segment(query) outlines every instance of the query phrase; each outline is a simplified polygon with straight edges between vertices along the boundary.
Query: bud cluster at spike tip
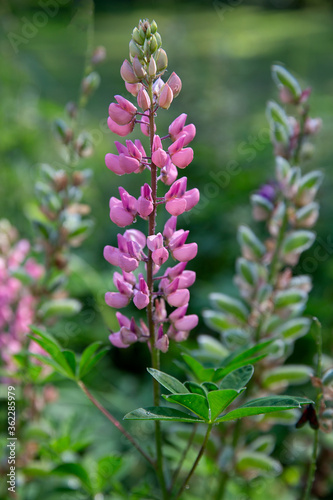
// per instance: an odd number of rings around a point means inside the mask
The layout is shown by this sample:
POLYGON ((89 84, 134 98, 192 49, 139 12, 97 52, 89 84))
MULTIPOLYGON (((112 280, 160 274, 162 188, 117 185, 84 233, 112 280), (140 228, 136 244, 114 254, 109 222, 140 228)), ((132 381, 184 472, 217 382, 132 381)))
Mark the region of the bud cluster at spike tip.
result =
MULTIPOLYGON (((162 49, 162 41, 155 21, 142 20, 133 31, 129 47, 129 58, 123 62, 120 72, 128 92, 136 99, 135 104, 118 94, 109 107, 108 126, 112 132, 122 137, 129 135, 138 123, 142 134, 150 138, 150 149, 147 153, 140 140, 126 140, 125 144, 115 141, 116 153, 108 153, 105 158, 106 167, 117 175, 146 173, 136 197, 119 186, 119 198, 113 195, 110 200, 110 219, 119 227, 129 226, 139 218, 147 220, 156 214, 157 205, 164 205, 170 216, 161 232, 146 235, 137 229, 128 229, 117 237, 118 247, 107 245, 104 250, 104 256, 107 261, 121 270, 114 273, 113 281, 116 291, 106 292, 105 299, 107 305, 121 310, 132 301, 139 311, 152 304, 155 335, 154 347, 164 352, 168 351, 169 340, 184 341, 198 322, 198 317, 193 314, 186 315, 191 294, 188 289, 196 280, 195 272, 186 269, 187 263, 195 257, 198 249, 196 243, 188 241, 189 231, 177 228, 177 216, 192 209, 199 201, 199 192, 197 188, 187 189, 188 182, 187 177, 178 178, 178 169, 186 169, 193 159, 193 150, 189 145, 197 132, 193 123, 186 124, 187 116, 184 112, 172 122, 163 137, 156 133, 155 117, 158 109, 168 109, 181 90, 182 84, 180 78, 173 71, 165 82, 162 78, 168 63, 167 53, 162 49), (162 191, 157 198, 147 178, 154 167, 156 173, 157 189, 162 191), (147 267, 151 263, 155 286, 149 286, 147 267), (166 263, 171 256, 174 261, 172 267, 166 263), (163 185, 170 186, 167 191, 163 185), (135 276, 136 268, 140 272, 135 276)), ((143 319, 138 323, 117 311, 119 330, 108 337, 114 346, 125 348, 138 341, 149 342, 152 334, 143 319)))

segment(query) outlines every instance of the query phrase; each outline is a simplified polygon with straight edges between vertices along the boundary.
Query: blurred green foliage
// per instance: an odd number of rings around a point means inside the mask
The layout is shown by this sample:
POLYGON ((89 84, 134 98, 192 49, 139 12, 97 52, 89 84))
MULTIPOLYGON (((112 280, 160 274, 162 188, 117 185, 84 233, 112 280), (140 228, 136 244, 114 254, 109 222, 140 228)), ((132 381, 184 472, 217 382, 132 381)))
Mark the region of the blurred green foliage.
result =
MULTIPOLYGON (((81 125, 91 132, 95 141, 95 155, 82 162, 82 168, 91 168, 95 175, 85 200, 91 204, 95 227, 92 235, 78 252, 73 265, 72 293, 82 299, 84 308, 77 318, 57 324, 58 336, 66 348, 80 348, 94 340, 107 341, 108 331, 99 313, 107 317, 108 327, 115 327, 113 312, 103 304, 103 296, 112 283, 112 269, 103 259, 103 247, 116 241, 117 228, 109 220, 108 205, 110 196, 116 195, 120 179, 105 169, 104 158, 106 153, 115 151, 113 141, 118 139, 105 127, 108 107, 115 94, 127 95, 118 69, 128 54, 128 42, 132 30, 140 18, 156 19, 169 59, 169 71, 176 71, 183 81, 183 90, 168 112, 160 112, 158 119, 159 133, 163 135, 171 121, 183 111, 196 126, 198 131, 193 146, 195 153, 194 161, 186 172, 189 188, 199 187, 202 198, 198 209, 179 218, 179 225, 190 229, 190 239, 199 243, 199 255, 190 265, 197 273, 197 280, 191 291, 190 312, 199 312, 208 305, 208 293, 215 291, 236 293, 232 280, 235 259, 239 254, 235 231, 240 223, 251 223, 249 195, 272 176, 273 158, 265 112, 266 101, 276 95, 269 68, 273 62, 281 62, 296 75, 304 85, 314 88, 310 101, 313 116, 322 116, 324 125, 316 140, 315 156, 308 163, 308 169, 319 168, 325 172, 325 181, 320 191, 321 212, 315 245, 305 254, 298 270, 312 274, 314 286, 307 309, 307 313, 318 316, 323 324, 325 349, 332 350, 333 243, 331 191, 333 187, 332 158, 333 115, 332 111, 333 69, 331 58, 333 39, 331 2, 280 2, 276 1, 248 2, 183 1, 179 2, 121 2, 104 2, 98 0, 95 24, 95 45, 105 45, 108 59, 99 69, 102 79, 101 85, 81 118, 81 125), (300 10, 283 9, 297 4, 305 6, 300 10)), ((6 2, 1 3, 0 73, 1 77, 0 122, 0 217, 7 217, 24 236, 31 236, 32 228, 28 221, 34 210, 34 189, 39 163, 47 162, 60 169, 63 165, 52 130, 53 119, 65 117, 64 106, 77 96, 85 60, 87 14, 83 2, 62 1, 63 7, 30 37, 24 37, 26 22, 33 22, 41 8, 38 1, 6 2), (9 33, 21 36, 26 40, 14 48, 9 33)), ((135 407, 134 398, 140 398, 140 405, 150 404, 150 386, 139 383, 150 379, 142 373, 149 362, 148 354, 136 345, 125 351, 112 350, 109 358, 103 361, 98 380, 91 377, 91 381, 118 406, 120 417, 135 407), (128 375, 121 378, 110 364, 110 359, 116 367, 141 374, 141 379, 128 375), (123 391, 121 397, 116 390, 116 386, 123 391)), ((49 410, 55 420, 71 405, 77 406, 80 415, 85 404, 83 420, 97 422, 99 437, 94 433, 96 455, 102 457, 110 451, 108 443, 112 442, 115 454, 123 452, 124 442, 115 440, 115 434, 79 394, 73 402, 73 388, 61 383, 62 393, 61 406, 49 410)), ((289 500, 288 486, 297 480, 290 471, 284 486, 275 480, 262 485, 257 498, 264 498, 274 490, 280 499, 289 500)), ((297 362, 311 362, 313 347, 312 339, 302 339, 296 352, 297 362)), ((135 176, 123 176, 120 184, 138 197, 139 189, 135 176)), ((129 468, 142 478, 147 471, 138 468, 137 456, 132 453, 129 468)), ((149 436, 148 424, 133 423, 133 434, 149 436)), ((235 483, 234 495, 242 495, 242 488, 235 483)), ((173 347, 165 358, 167 364, 177 348, 173 347)), ((210 472, 208 461, 203 463, 203 471, 210 472)), ((197 332, 208 333, 201 322, 197 332)))

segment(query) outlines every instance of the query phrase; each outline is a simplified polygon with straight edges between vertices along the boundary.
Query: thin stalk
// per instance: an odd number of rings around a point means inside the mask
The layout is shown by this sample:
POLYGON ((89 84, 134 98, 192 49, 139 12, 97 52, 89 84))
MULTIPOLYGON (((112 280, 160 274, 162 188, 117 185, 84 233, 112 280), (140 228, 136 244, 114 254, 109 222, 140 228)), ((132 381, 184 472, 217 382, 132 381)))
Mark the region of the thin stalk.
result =
POLYGON ((156 465, 151 457, 149 457, 136 441, 131 434, 128 433, 117 419, 104 408, 101 403, 98 402, 90 392, 82 381, 78 381, 79 386, 89 399, 104 415, 108 419, 126 438, 139 452, 150 464, 156 470, 156 465))
MULTIPOLYGON (((314 436, 312 454, 310 466, 309 471, 307 475, 307 481, 302 499, 303 500, 310 500, 311 492, 315 476, 317 465, 317 460, 319 440, 319 428, 314 431, 314 436)), ((317 356, 316 377, 321 379, 322 369, 322 344, 321 325, 317 318, 313 318, 313 323, 315 327, 315 338, 316 342, 317 356)), ((317 390, 316 402, 315 407, 317 414, 319 414, 321 398, 322 398, 322 392, 320 386, 317 390)))
MULTIPOLYGON (((148 253, 147 272, 147 284, 149 291, 149 302, 147 309, 148 326, 150 334, 150 340, 152 367, 158 370, 160 369, 160 352, 155 346, 157 338, 154 320, 153 301, 154 288, 152 252, 150 249, 148 253)), ((167 500, 167 493, 163 467, 162 441, 161 430, 161 426, 159 421, 155 421, 156 462, 157 468, 156 468, 163 496, 163 500, 167 500)), ((149 236, 155 235, 156 219, 157 177, 157 166, 151 161, 151 184, 153 204, 153 210, 149 217, 149 223, 148 232, 149 236)), ((150 157, 153 152, 154 128, 154 115, 153 94, 152 81, 149 81, 148 92, 150 98, 151 104, 149 115, 150 141, 150 157)), ((160 387, 157 381, 153 378, 153 392, 154 406, 159 406, 160 396, 160 387)))
MULTIPOLYGON (((215 500, 222 500, 224 497, 226 489, 227 484, 229 480, 229 472, 226 470, 221 473, 219 484, 214 499, 215 500)), ((233 430, 232 441, 232 445, 233 451, 235 451, 240 437, 242 425, 242 419, 238 419, 235 423, 233 430)))
POLYGON ((194 439, 197 429, 197 424, 195 424, 194 423, 192 432, 188 441, 187 445, 184 449, 178 464, 174 472, 169 490, 171 492, 176 481, 178 477, 183 464, 187 455, 187 454, 193 443, 194 439))
POLYGON ((180 499, 183 492, 186 488, 199 463, 201 458, 203 455, 207 445, 212 428, 212 424, 210 424, 207 429, 207 431, 203 442, 195 461, 191 469, 185 479, 181 487, 178 492, 174 498, 174 500, 176 500, 180 499))
POLYGON ((273 285, 275 284, 278 273, 280 267, 279 256, 281 248, 284 238, 288 223, 288 205, 286 208, 279 231, 272 259, 270 266, 269 277, 269 283, 273 285))
POLYGON ((299 163, 300 159, 301 148, 303 141, 303 140, 305 133, 305 124, 308 117, 309 111, 309 106, 303 106, 302 109, 301 113, 300 126, 300 131, 298 139, 298 141, 293 158, 293 164, 296 165, 299 163))

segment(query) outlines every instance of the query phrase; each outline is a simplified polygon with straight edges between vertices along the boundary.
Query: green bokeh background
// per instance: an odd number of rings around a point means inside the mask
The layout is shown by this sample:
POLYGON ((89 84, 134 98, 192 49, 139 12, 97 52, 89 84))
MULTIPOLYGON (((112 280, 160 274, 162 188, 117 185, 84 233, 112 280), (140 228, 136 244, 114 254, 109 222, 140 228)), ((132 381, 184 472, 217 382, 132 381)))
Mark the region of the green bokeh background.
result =
MULTIPOLYGON (((312 274, 314 285, 306 312, 319 317, 323 324, 325 351, 332 354, 333 246, 332 162, 333 112, 333 19, 332 2, 279 0, 250 2, 238 0, 183 2, 96 1, 95 44, 107 47, 107 60, 98 68, 102 83, 81 119, 81 125, 95 137, 95 155, 81 163, 81 168, 91 168, 95 174, 85 199, 91 205, 95 226, 92 235, 75 254, 81 259, 74 261, 70 292, 82 299, 84 308, 77 318, 55 325, 54 329, 64 346, 78 350, 96 338, 107 342, 108 327, 115 327, 113 312, 103 304, 103 293, 111 287, 112 269, 103 259, 103 246, 116 243, 117 228, 109 220, 108 205, 110 196, 116 195, 119 182, 135 196, 139 193, 138 177, 134 176, 115 177, 104 165, 104 154, 114 151, 113 141, 117 139, 105 127, 108 107, 115 94, 127 95, 118 69, 128 54, 128 42, 133 27, 144 17, 156 20, 169 58, 169 71, 175 71, 182 79, 184 89, 168 111, 162 111, 158 118, 158 133, 163 136, 170 122, 183 111, 196 126, 198 134, 193 142, 195 159, 186 171, 189 188, 199 187, 202 198, 199 207, 188 216, 179 217, 179 225, 190 229, 190 239, 199 243, 199 254, 189 267, 197 272, 197 280, 191 291, 190 311, 200 313, 209 303, 208 294, 217 291, 237 294, 233 283, 234 263, 240 252, 235 238, 239 223, 252 224, 260 235, 261 226, 252 223, 248 196, 273 176, 274 163, 271 146, 267 138, 266 103, 271 98, 277 99, 277 91, 271 79, 270 67, 273 62, 281 62, 297 76, 305 87, 312 86, 313 94, 310 101, 313 117, 323 117, 323 129, 316 139, 314 157, 304 165, 305 171, 319 168, 325 172, 325 180, 319 194, 321 209, 315 245, 304 255, 298 271, 312 274)), ((65 118, 64 107, 67 102, 76 99, 85 61, 87 14, 84 1, 62 1, 63 7, 30 37, 14 49, 10 42, 10 32, 22 36, 27 22, 33 22, 41 8, 38 1, 5 1, 1 3, 0 77, 1 81, 0 118, 0 217, 6 217, 18 228, 22 236, 31 237, 32 229, 29 219, 34 213, 34 188, 40 163, 49 163, 59 168, 63 166, 51 125, 57 117, 65 118)), ((146 351, 139 345, 125 351, 113 350, 90 383, 103 394, 105 406, 112 405, 118 418, 138 405, 150 404, 150 386, 144 372, 149 360, 146 351), (125 370, 136 376, 125 376, 125 370)), ((77 392, 72 386, 63 384, 60 403, 50 412, 56 423, 74 406, 81 416, 80 425, 84 430, 94 421, 95 455, 108 454, 111 441, 115 450, 124 450, 124 444, 77 392)), ((312 362, 313 342, 308 338, 298 342, 293 356, 296 362, 312 362)), ((131 472, 133 485, 143 473, 136 459, 127 457, 131 472)), ((288 492, 280 484, 275 486, 280 498, 289 500, 288 492)), ((142 438, 142 427, 133 424, 132 431, 142 438)), ((170 364, 175 347, 163 360, 164 365, 170 364)), ((195 334, 208 332, 201 321, 195 334)), ((143 437, 149 438, 149 425, 143 437)))

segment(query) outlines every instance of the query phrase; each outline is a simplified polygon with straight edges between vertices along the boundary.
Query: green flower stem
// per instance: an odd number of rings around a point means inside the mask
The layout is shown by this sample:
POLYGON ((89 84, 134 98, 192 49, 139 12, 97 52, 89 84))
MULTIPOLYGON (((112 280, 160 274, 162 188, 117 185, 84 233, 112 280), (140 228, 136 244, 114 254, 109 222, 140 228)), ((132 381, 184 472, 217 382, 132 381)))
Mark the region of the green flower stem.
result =
MULTIPOLYGON (((149 291, 149 302, 147 309, 148 326, 150 334, 150 340, 152 367, 158 370, 160 369, 160 351, 155 347, 156 339, 156 332, 153 313, 153 296, 154 288, 152 251, 150 249, 148 253, 147 272, 147 284, 149 291)), ((157 468, 156 468, 164 500, 168 499, 164 474, 163 465, 161 426, 160 421, 155 421, 156 462, 157 468)), ((149 236, 155 235, 156 219, 157 178, 157 167, 151 161, 151 184, 153 204, 153 210, 149 217, 149 226, 148 231, 149 236)), ((150 157, 152 156, 154 135, 154 124, 153 82, 151 78, 148 87, 148 93, 150 98, 151 104, 149 115, 150 141, 150 157)), ((158 381, 153 378, 153 384, 154 406, 159 406, 160 398, 160 387, 158 381)))
POLYGON ((181 487, 178 492, 174 498, 174 500, 176 500, 180 499, 183 492, 186 488, 199 463, 201 458, 203 455, 207 445, 212 428, 213 424, 209 424, 211 425, 208 425, 207 431, 203 442, 195 461, 191 469, 185 479, 181 487))
MULTIPOLYGON (((314 431, 314 436, 310 468, 307 477, 307 481, 302 499, 303 500, 310 500, 311 492, 317 466, 317 460, 319 440, 319 428, 314 431)), ((316 346, 317 352, 317 356, 316 377, 320 379, 322 372, 322 344, 321 325, 317 318, 313 318, 313 322, 315 333, 316 346)), ((316 398, 315 407, 317 414, 319 414, 322 392, 320 386, 317 390, 317 394, 316 398)))
POLYGON ((104 408, 94 397, 90 392, 82 381, 78 381, 79 386, 89 399, 104 415, 108 419, 126 438, 139 452, 150 464, 156 470, 156 465, 151 457, 149 457, 136 441, 131 434, 128 433, 117 419, 104 408))
POLYGON ((169 490, 171 492, 176 481, 178 477, 183 464, 187 455, 187 454, 193 443, 194 439, 197 429, 197 424, 193 424, 193 429, 187 444, 183 451, 177 467, 176 468, 173 475, 171 484, 169 490))
POLYGON ((309 114, 309 107, 308 105, 304 105, 301 109, 300 130, 297 146, 292 160, 294 165, 298 165, 300 158, 301 148, 302 146, 305 133, 305 124, 309 114))
POLYGON ((286 205, 286 208, 279 231, 272 259, 270 266, 269 277, 269 283, 274 286, 276 281, 277 276, 280 269, 281 264, 279 259, 279 255, 287 228, 288 224, 288 205, 286 205))

